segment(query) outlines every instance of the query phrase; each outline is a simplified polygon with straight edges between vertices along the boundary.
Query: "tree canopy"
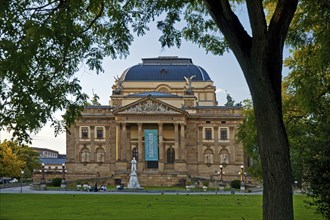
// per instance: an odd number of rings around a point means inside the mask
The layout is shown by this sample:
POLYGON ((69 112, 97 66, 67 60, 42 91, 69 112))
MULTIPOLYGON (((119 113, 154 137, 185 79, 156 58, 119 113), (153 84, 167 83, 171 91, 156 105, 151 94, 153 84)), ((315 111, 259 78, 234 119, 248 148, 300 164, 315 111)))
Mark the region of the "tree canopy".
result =
POLYGON ((34 151, 33 149, 26 145, 20 145, 16 142, 8 141, 6 140, 0 143, 0 176, 11 177, 20 177, 22 169, 24 172, 24 177, 32 177, 33 170, 40 167, 39 153, 34 151))

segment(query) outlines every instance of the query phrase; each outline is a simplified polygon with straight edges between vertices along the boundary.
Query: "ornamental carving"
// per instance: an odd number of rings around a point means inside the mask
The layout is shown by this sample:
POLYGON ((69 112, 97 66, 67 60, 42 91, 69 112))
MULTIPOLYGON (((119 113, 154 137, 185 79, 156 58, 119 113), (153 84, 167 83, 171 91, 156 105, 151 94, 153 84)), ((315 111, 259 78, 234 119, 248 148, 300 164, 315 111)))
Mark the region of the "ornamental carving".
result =
POLYGON ((118 108, 122 106, 122 100, 120 99, 113 99, 113 107, 118 108))
POLYGON ((131 107, 126 109, 125 112, 135 112, 133 113, 140 112, 147 112, 158 113, 167 112, 165 113, 175 112, 167 106, 166 106, 163 104, 154 102, 150 100, 149 100, 146 102, 137 104, 137 105, 131 107))
POLYGON ((184 107, 193 107, 194 105, 194 101, 192 100, 184 100, 184 107))

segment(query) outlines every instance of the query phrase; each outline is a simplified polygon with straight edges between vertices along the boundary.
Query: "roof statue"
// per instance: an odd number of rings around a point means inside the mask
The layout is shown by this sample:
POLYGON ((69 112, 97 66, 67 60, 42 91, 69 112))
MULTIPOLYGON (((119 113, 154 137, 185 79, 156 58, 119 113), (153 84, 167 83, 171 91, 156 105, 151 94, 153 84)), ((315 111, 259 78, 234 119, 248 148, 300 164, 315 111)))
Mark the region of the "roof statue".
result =
POLYGON ((193 75, 189 77, 184 76, 184 77, 186 81, 185 90, 186 88, 186 93, 192 93, 192 88, 193 90, 192 83, 192 79, 196 77, 196 75, 193 75))
POLYGON ((115 80, 113 88, 113 93, 118 95, 119 94, 120 94, 123 88, 123 81, 120 76, 119 78, 117 74, 117 79, 115 76, 114 78, 115 80))

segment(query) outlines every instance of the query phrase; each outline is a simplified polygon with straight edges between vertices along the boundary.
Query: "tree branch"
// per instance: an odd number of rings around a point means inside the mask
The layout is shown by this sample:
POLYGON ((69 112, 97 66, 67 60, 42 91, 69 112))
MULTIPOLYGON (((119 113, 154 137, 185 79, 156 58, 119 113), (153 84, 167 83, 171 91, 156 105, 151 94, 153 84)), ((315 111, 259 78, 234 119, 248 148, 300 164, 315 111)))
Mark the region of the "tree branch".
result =
MULTIPOLYGON (((283 59, 283 52, 284 42, 287 36, 289 26, 292 20, 298 4, 298 0, 279 0, 274 13, 271 19, 268 29, 267 35, 268 43, 267 41, 268 48, 267 53, 268 51, 268 55, 273 57, 267 61, 269 62, 267 66, 270 68, 268 71, 270 75, 269 76, 273 88, 276 93, 275 93, 277 101, 280 105, 281 101, 281 84, 282 78, 281 74, 283 59)), ((278 107, 281 108, 281 106, 278 107)))
POLYGON ((250 52, 252 40, 240 22, 237 16, 232 11, 228 0, 222 0, 218 1, 210 0, 203 0, 208 9, 210 14, 218 27, 223 34, 226 40, 229 44, 231 48, 238 60, 240 64, 245 63, 247 57, 250 52))
POLYGON ((270 22, 268 30, 268 36, 272 39, 270 40, 279 39, 279 43, 283 46, 288 32, 289 26, 291 22, 297 7, 298 1, 299 0, 279 0, 273 15, 270 22))
POLYGON ((264 38, 266 36, 267 26, 267 25, 264 12, 263 9, 262 0, 246 0, 247 7, 252 31, 253 39, 257 40, 257 41, 264 38))
POLYGON ((104 4, 103 0, 101 4, 101 8, 100 10, 96 16, 90 23, 86 29, 81 32, 81 34, 82 34, 89 30, 97 20, 97 19, 101 17, 104 10, 104 4))

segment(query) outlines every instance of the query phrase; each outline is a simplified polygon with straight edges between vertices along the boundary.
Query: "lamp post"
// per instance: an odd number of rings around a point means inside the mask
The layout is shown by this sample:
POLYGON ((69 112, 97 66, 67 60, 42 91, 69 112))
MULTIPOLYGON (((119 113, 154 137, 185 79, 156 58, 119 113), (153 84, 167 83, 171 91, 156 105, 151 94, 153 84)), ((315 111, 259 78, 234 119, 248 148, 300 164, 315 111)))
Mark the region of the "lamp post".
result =
POLYGON ((66 188, 65 173, 65 165, 63 162, 62 167, 62 175, 61 188, 65 189, 66 188))
POLYGON ((246 179, 248 174, 246 173, 248 172, 244 172, 244 183, 245 193, 246 191, 246 183, 247 185, 246 179))
POLYGON ((42 163, 41 177, 40 188, 41 190, 45 190, 46 186, 45 179, 45 165, 46 164, 42 163))
POLYGON ((245 191, 245 184, 243 179, 244 171, 244 167, 242 164, 240 168, 241 168, 241 171, 239 172, 241 180, 241 184, 240 188, 241 192, 245 191))
POLYGON ((21 170, 21 186, 20 193, 24 192, 23 191, 22 188, 23 184, 23 180, 24 170, 21 170))
POLYGON ((219 166, 220 170, 220 183, 223 183, 223 165, 221 165, 219 166))
POLYGON ((244 183, 243 178, 244 171, 244 167, 245 166, 241 165, 241 170, 240 175, 241 179, 241 183, 244 183))

